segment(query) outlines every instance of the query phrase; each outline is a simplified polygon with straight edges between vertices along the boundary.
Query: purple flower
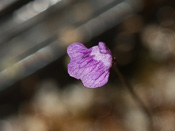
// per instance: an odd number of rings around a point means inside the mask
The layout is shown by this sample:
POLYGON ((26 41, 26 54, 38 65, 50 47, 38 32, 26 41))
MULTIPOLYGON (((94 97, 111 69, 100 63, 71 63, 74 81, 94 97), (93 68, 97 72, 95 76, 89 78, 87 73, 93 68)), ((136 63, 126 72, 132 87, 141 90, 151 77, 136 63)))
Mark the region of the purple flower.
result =
POLYGON ((98 46, 95 46, 91 48, 87 48, 81 43, 74 43, 69 46, 68 45, 67 52, 70 58, 70 62, 68 65, 68 71, 69 75, 77 79, 80 79, 86 88, 95 88, 100 87, 104 85, 108 82, 109 74, 110 73, 109 71, 112 65, 112 56, 110 51, 105 44, 106 43, 100 42, 99 42, 98 46))

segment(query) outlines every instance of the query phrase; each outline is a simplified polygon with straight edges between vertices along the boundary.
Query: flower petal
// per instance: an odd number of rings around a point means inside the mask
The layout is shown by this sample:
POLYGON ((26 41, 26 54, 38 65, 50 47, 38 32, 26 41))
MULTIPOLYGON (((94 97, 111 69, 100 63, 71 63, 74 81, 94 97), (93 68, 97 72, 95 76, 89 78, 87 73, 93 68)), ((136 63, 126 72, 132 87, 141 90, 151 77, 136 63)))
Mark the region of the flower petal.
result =
POLYGON ((107 83, 108 81, 110 71, 109 73, 109 71, 112 65, 112 56, 110 51, 105 44, 106 43, 101 42, 100 41, 98 46, 95 46, 89 49, 86 48, 83 44, 79 43, 74 43, 70 45, 67 49, 67 52, 70 58, 71 59, 69 64, 68 65, 68 71, 69 75, 77 79, 81 79, 85 87, 90 88, 95 88, 100 87, 107 83))
POLYGON ((67 52, 70 58, 75 58, 85 56, 83 55, 90 52, 90 50, 85 47, 82 43, 75 43, 71 44, 69 47, 68 45, 67 52))

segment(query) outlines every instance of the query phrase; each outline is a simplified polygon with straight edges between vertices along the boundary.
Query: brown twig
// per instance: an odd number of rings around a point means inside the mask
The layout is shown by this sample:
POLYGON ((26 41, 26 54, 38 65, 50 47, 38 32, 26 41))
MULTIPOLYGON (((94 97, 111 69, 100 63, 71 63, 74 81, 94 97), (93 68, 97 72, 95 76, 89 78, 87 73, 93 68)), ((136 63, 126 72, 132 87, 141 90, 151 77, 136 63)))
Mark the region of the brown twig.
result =
POLYGON ((132 86, 122 74, 119 70, 117 66, 116 66, 114 63, 113 68, 117 74, 122 83, 126 86, 128 90, 131 94, 134 99, 136 100, 140 107, 144 112, 147 116, 149 120, 149 131, 154 131, 153 125, 153 121, 152 114, 141 100, 135 92, 133 87, 132 86))

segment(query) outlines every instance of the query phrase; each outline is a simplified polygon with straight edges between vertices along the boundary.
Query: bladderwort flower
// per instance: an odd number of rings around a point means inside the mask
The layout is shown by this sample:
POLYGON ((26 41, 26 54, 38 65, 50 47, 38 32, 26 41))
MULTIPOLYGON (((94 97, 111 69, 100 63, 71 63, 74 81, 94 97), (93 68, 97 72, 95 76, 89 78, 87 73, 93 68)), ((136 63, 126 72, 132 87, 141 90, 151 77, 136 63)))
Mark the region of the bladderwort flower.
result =
POLYGON ((90 88, 95 88, 100 87, 106 84, 108 81, 109 76, 112 65, 113 63, 113 68, 116 73, 121 81, 127 88, 130 93, 137 102, 138 103, 140 107, 147 116, 149 120, 149 131, 154 131, 154 127, 153 125, 154 121, 152 117, 152 112, 147 107, 141 100, 130 83, 123 75, 119 70, 117 66, 115 66, 116 63, 115 58, 115 56, 113 60, 112 57, 111 52, 103 42, 99 42, 98 46, 94 46, 91 48, 87 48, 81 43, 74 43, 69 46, 68 45, 67 52, 70 58, 70 62, 68 65, 68 71, 69 75, 77 79, 81 80, 85 87, 90 88))
POLYGON ((85 87, 90 88, 95 88, 100 87, 104 85, 108 82, 109 75, 110 73, 110 69, 112 65, 112 57, 111 52, 107 47, 104 42, 99 42, 98 46, 94 46, 91 48, 87 48, 81 43, 74 43, 69 46, 68 45, 67 52, 70 58, 70 62, 68 65, 68 71, 69 75, 77 79, 80 79, 85 87))

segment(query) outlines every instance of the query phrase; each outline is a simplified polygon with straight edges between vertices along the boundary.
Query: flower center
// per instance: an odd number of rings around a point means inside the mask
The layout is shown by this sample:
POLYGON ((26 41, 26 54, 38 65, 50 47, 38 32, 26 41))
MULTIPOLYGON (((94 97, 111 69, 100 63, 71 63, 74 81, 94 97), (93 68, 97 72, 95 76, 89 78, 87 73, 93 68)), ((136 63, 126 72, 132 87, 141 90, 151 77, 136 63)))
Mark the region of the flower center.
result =
POLYGON ((100 61, 107 67, 111 67, 112 64, 111 63, 112 59, 111 61, 112 58, 110 54, 106 54, 100 53, 100 51, 98 47, 99 46, 96 46, 92 47, 92 53, 91 51, 90 56, 95 56, 93 57, 96 61, 100 61))

